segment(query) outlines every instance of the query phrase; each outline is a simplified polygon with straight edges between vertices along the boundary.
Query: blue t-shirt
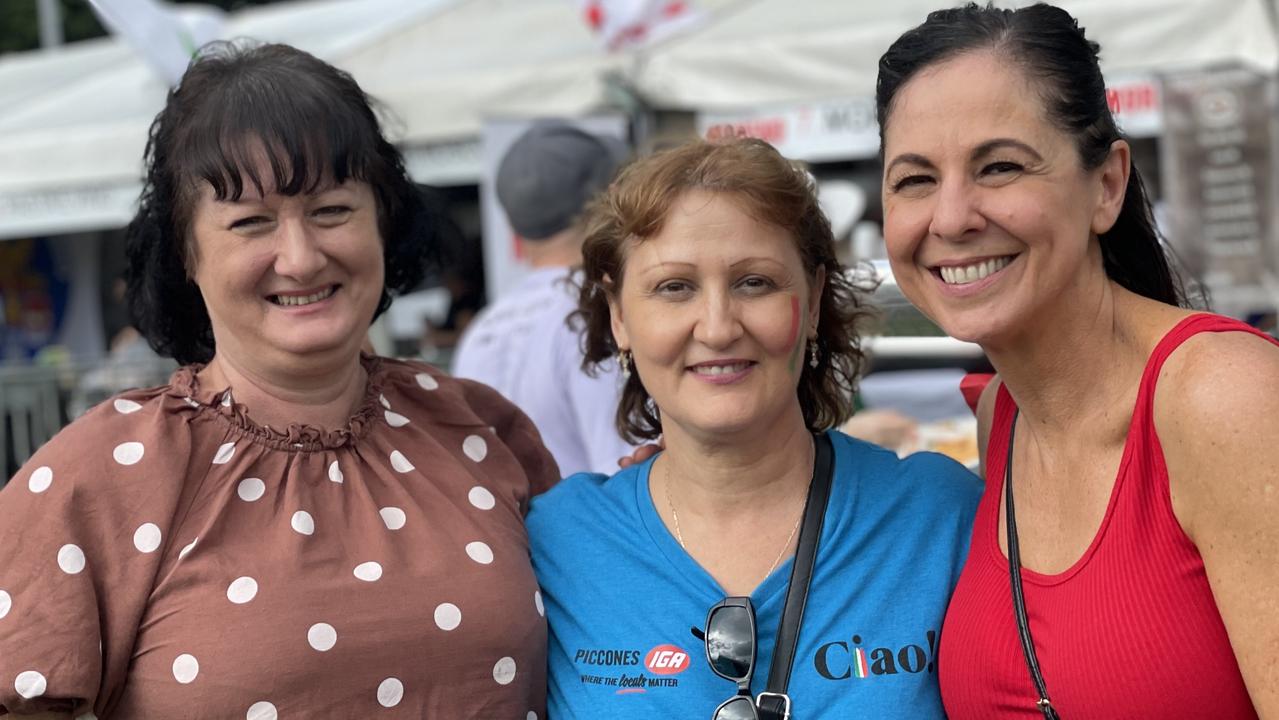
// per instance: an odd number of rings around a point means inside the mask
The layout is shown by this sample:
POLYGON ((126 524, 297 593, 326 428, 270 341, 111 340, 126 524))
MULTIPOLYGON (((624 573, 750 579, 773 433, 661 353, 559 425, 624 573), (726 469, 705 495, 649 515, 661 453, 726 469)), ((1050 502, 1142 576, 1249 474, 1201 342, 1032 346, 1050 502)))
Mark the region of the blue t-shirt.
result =
MULTIPOLYGON (((936 667, 942 618, 968 549, 972 521, 980 494, 979 480, 960 465, 938 454, 920 453, 902 459, 881 448, 832 431, 835 459, 833 484, 789 686, 793 716, 799 720, 827 717, 943 719, 936 667)), ((650 460, 609 477, 575 474, 533 501, 526 523, 549 626, 548 718, 709 718, 715 707, 737 691, 734 684, 715 675, 707 664, 704 646, 690 631, 703 625, 708 609, 726 595, 716 581, 682 549, 658 516, 649 492, 650 460)), ((767 683, 774 641, 793 561, 787 559, 750 595, 757 614, 758 653, 752 688, 757 695, 767 683)))

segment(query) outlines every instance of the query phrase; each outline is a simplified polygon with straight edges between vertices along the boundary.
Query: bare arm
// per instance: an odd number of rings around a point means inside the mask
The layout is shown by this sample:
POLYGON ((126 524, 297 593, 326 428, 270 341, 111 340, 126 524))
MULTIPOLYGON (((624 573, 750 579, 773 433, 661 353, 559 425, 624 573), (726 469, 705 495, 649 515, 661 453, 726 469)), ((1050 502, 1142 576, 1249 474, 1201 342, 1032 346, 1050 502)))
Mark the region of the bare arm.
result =
POLYGON ((1279 521, 1279 409, 1279 349, 1259 338, 1240 333, 1203 335, 1191 340, 1168 361, 1156 395, 1155 419, 1168 466, 1174 513, 1201 553, 1212 590, 1253 704, 1262 720, 1279 719, 1279 521))

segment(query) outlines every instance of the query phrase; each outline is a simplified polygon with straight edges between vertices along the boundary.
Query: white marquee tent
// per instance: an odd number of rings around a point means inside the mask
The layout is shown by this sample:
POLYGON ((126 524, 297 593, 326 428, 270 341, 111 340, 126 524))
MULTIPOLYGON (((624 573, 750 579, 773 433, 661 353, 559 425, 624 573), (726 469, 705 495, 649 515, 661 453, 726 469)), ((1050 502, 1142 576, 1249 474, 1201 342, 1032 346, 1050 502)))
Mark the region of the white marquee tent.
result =
MULTIPOLYGON (((383 100, 397 119, 390 133, 410 149, 455 146, 478 137, 484 118, 505 116, 582 115, 620 101, 605 76, 620 76, 649 107, 720 111, 804 101, 872 95, 877 57, 893 38, 946 0, 701 0, 711 19, 701 29, 636 53, 612 56, 602 51, 579 17, 573 0, 313 0, 246 9, 228 18, 228 35, 292 43, 350 71, 369 93, 383 100)), ((137 195, 147 128, 164 101, 165 84, 120 40, 110 38, 0 58, 0 238, 120 227, 127 221, 137 195)), ((1273 20, 1267 0, 1061 0, 1103 44, 1106 73, 1144 72, 1236 62, 1273 73, 1279 65, 1273 20)), ((429 155, 410 152, 410 167, 421 180, 475 181, 476 161, 447 171, 429 155)))

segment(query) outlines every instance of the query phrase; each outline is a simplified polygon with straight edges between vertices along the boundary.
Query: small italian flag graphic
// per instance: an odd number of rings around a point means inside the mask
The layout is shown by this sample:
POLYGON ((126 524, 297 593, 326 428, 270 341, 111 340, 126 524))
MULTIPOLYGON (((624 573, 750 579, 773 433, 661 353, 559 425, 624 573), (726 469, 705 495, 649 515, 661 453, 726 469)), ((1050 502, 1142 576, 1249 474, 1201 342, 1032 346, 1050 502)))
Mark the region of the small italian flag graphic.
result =
POLYGON ((855 654, 853 666, 853 673, 856 678, 864 678, 868 677, 869 672, 867 660, 865 652, 863 648, 858 647, 855 654))

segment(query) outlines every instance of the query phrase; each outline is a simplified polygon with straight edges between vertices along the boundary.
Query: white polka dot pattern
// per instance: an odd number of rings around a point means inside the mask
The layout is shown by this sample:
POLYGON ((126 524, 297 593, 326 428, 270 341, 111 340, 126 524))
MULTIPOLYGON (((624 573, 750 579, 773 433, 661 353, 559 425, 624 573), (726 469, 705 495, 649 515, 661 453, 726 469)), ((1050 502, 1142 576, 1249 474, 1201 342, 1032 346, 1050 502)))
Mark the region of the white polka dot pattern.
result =
MULTIPOLYGON (((46 600, 38 591, 52 587, 84 592, 118 567, 146 568, 158 563, 177 580, 155 612, 168 614, 181 607, 200 608, 218 639, 212 642, 181 634, 162 639, 139 667, 163 692, 135 714, 148 717, 182 717, 181 703, 199 703, 211 693, 226 701, 213 715, 250 720, 286 720, 354 687, 352 717, 416 710, 432 683, 478 682, 476 703, 461 703, 466 711, 500 702, 508 715, 524 719, 532 701, 523 688, 543 675, 523 631, 544 625, 526 606, 537 587, 532 575, 508 572, 507 562, 527 562, 515 510, 529 480, 501 472, 513 457, 487 423, 507 425, 511 406, 484 392, 475 397, 425 372, 414 386, 416 368, 396 377, 370 379, 373 389, 352 427, 366 439, 352 444, 331 433, 298 449, 286 442, 259 443, 241 427, 228 426, 230 394, 185 388, 155 397, 111 398, 97 417, 113 427, 88 448, 87 463, 67 462, 76 448, 64 444, 25 471, 13 493, 30 510, 62 511, 84 474, 99 475, 108 454, 107 473, 119 476, 109 503, 83 511, 97 514, 100 533, 89 534, 73 524, 28 560, 46 587, 30 588, 0 574, 0 637, 30 622, 46 600), (252 658, 236 651, 236 634, 270 645, 313 668, 299 683, 263 684, 252 658), (455 645, 457 662, 444 669, 400 665, 379 629, 399 626, 401 640, 455 645), (491 627, 485 609, 489 596, 504 597, 501 627, 491 627), (452 405, 474 403, 473 413, 445 413, 452 405), (152 476, 179 480, 158 485, 136 481, 152 476), (189 411, 181 396, 190 391, 200 408, 189 411), (282 622, 277 610, 294 608, 292 621, 282 622), (194 458, 173 454, 173 448, 193 448, 194 458), (421 610, 432 610, 431 621, 420 623, 421 610), (486 417, 459 426, 458 417, 486 417), (400 601, 416 597, 416 611, 400 601), (190 423, 192 417, 219 421, 190 423)), ((16 673, 28 669, 24 687, 32 689, 47 676, 46 698, 61 693, 62 684, 80 681, 33 653, 0 675, 0 694, 13 698, 16 673)), ((84 703, 66 716, 90 720, 92 706, 84 703)), ((118 601, 103 612, 120 613, 118 601)))
POLYGON ((291 521, 291 526, 293 530, 300 534, 308 536, 312 535, 315 531, 315 525, 313 517, 308 512, 299 510, 293 514, 291 521))
POLYGON ((265 483, 259 478, 246 478, 240 482, 237 488, 237 493, 240 498, 247 502, 252 502, 256 501, 262 497, 265 491, 265 483))
POLYGON ((31 699, 43 696, 47 688, 47 682, 45 677, 37 671, 32 670, 28 670, 18 674, 15 680, 14 687, 18 695, 26 699, 31 699))
POLYGON ((534 592, 534 596, 535 608, 540 616, 545 616, 545 610, 543 597, 540 590, 534 592))
POLYGON ((141 410, 142 406, 138 403, 134 401, 122 398, 117 398, 113 403, 114 409, 121 414, 130 414, 141 410))
POLYGON ((116 446, 113 451, 113 458, 119 465, 130 466, 136 464, 142 459, 145 453, 145 449, 142 443, 138 442, 125 442, 116 446))
POLYGON ((415 470, 414 465, 398 450, 394 450, 390 455, 390 461, 394 470, 400 473, 407 473, 415 470))
POLYGON ((375 582, 381 578, 383 570, 380 564, 376 562, 366 562, 359 565, 354 569, 353 573, 356 578, 366 582, 375 582))
POLYGON ((538 720, 538 716, 536 712, 530 710, 527 714, 525 720, 538 720))
POLYGON ((255 579, 247 576, 243 576, 236 579, 229 585, 226 593, 228 600, 236 604, 244 604, 249 602, 254 599, 258 591, 258 585, 255 579))
POLYGON ((402 682, 396 678, 391 677, 384 680, 380 683, 376 694, 378 702, 381 706, 388 708, 397 706, 401 701, 403 697, 404 689, 402 682))
POLYGON ((231 460, 235 453, 235 443, 225 443, 220 446, 216 453, 212 462, 216 465, 226 464, 231 460))
POLYGON ((75 575, 83 571, 86 565, 86 561, 84 553, 77 545, 71 544, 66 544, 61 547, 57 555, 57 561, 60 569, 67 574, 75 575))
POLYGON ((53 477, 53 470, 47 466, 42 466, 33 471, 28 481, 28 488, 32 493, 39 494, 48 490, 52 483, 53 477))
POLYGON ((193 656, 189 654, 181 654, 173 661, 172 670, 175 679, 181 684, 189 684, 195 680, 199 673, 199 664, 197 659, 193 656))
POLYGON ((145 523, 138 527, 134 534, 133 540, 135 548, 140 552, 145 554, 153 552, 160 547, 162 539, 162 534, 158 526, 153 523, 145 523))
POLYGON ((490 510, 495 507, 496 501, 492 493, 487 489, 481 486, 475 486, 468 492, 468 499, 471 504, 478 509, 485 510, 490 510))
POLYGON ((393 531, 401 529, 406 524, 406 514, 401 508, 395 507, 384 507, 378 511, 385 525, 388 529, 393 531))
POLYGON ((443 603, 436 607, 434 614, 434 619, 437 626, 442 630, 449 631, 456 629, 460 625, 461 619, 461 611, 457 606, 451 603, 443 603))
POLYGON ((508 685, 513 681, 516 675, 516 663, 514 659, 508 656, 498 660, 493 669, 493 677, 496 682, 501 685, 508 685))
POLYGON ((245 720, 278 720, 278 713, 276 708, 272 703, 264 701, 259 701, 250 706, 245 716, 245 720))
POLYGON ((473 560, 478 563, 487 565, 492 563, 494 559, 493 553, 490 547, 484 542, 476 541, 468 544, 465 549, 468 556, 473 560))
POLYGON ((337 634, 334 627, 326 623, 316 623, 309 628, 307 635, 307 639, 310 646, 317 651, 326 652, 334 647, 337 641, 337 634))
POLYGON ((482 436, 474 435, 470 435, 463 441, 463 451, 466 456, 473 461, 478 463, 482 461, 486 458, 488 450, 487 443, 482 436))

